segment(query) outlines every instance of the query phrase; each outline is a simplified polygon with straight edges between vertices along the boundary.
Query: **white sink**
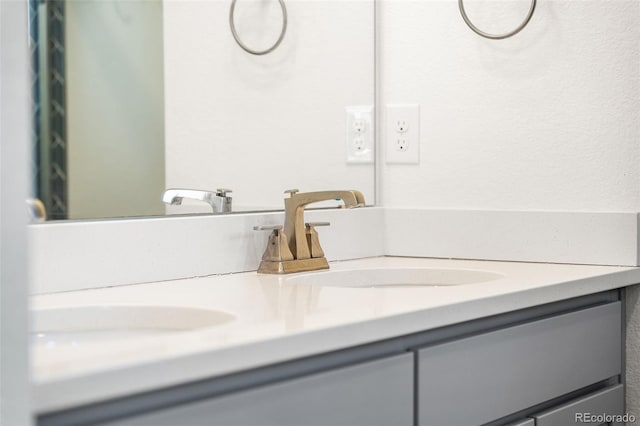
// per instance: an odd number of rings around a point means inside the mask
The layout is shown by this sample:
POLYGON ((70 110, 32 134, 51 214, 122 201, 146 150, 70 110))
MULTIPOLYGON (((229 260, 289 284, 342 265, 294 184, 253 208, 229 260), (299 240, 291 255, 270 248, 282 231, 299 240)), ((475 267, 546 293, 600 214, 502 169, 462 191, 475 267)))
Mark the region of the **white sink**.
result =
POLYGON ((285 282, 295 285, 303 285, 358 288, 401 288, 424 287, 440 287, 466 285, 483 283, 503 278, 504 275, 494 272, 478 270, 463 269, 413 268, 373 268, 369 269, 321 272, 295 276, 288 278, 285 282))
POLYGON ((32 310, 31 342, 33 346, 43 348, 78 347, 97 344, 107 344, 200 329, 220 325, 233 320, 234 316, 221 311, 197 308, 174 306, 132 305, 86 305, 32 310))

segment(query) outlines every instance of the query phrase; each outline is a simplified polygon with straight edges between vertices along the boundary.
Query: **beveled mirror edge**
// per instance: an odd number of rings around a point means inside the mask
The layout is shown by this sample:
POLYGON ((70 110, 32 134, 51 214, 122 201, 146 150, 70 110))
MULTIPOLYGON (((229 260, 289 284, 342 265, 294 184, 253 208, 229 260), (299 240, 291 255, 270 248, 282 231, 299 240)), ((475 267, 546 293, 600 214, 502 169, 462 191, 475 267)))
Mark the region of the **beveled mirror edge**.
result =
MULTIPOLYGON (((282 209, 259 210, 251 211, 235 211, 224 213, 194 213, 176 214, 157 216, 129 216, 113 217, 95 218, 73 219, 64 219, 41 221, 35 221, 28 224, 34 227, 59 224, 76 224, 114 221, 112 222, 136 220, 169 220, 179 218, 223 217, 226 216, 245 216, 249 217, 263 214, 278 213, 284 213, 284 208, 282 209)), ((349 210, 338 206, 336 207, 315 207, 305 208, 309 211, 316 211, 349 210)), ((381 207, 374 204, 367 204, 361 207, 366 209, 370 208, 381 207)))

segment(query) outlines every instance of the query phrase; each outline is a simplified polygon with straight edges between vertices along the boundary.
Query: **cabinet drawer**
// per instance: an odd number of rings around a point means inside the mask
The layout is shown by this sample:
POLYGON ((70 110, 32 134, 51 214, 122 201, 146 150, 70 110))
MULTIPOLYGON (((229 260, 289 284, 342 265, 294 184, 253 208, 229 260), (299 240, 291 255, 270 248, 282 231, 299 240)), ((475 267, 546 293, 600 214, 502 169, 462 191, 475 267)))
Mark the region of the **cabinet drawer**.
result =
POLYGON ((607 304, 523 324, 418 350, 417 362, 418 376, 418 424, 422 426, 477 425, 485 423, 619 374, 621 370, 621 302, 607 304))
POLYGON ((623 385, 618 385, 593 394, 575 400, 563 405, 533 416, 536 420, 536 426, 563 426, 591 424, 595 426, 602 425, 623 426, 624 422, 616 422, 604 421, 597 423, 592 421, 595 419, 585 420, 585 416, 597 416, 601 415, 620 416, 624 415, 624 394, 623 385))
POLYGON ((414 375, 413 354, 409 353, 397 356, 321 373, 211 399, 164 410, 108 424, 115 426, 201 426, 254 426, 324 426, 331 425, 354 426, 390 426, 413 426, 413 397, 414 375))

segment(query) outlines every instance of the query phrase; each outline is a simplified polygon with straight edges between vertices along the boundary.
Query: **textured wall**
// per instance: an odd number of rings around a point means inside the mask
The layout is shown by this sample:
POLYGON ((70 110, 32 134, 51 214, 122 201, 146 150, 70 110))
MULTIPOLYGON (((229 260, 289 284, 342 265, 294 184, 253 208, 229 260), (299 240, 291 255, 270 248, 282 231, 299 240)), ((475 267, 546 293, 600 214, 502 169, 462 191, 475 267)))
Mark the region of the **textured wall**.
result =
MULTIPOLYGON (((633 0, 540 1, 530 25, 513 38, 500 41, 486 40, 471 32, 463 22, 455 0, 382 0, 379 24, 382 103, 421 103, 421 164, 417 166, 383 166, 382 201, 385 206, 527 210, 610 211, 637 211, 640 207, 640 50, 640 2, 633 0)), ((469 14, 481 28, 496 32, 517 25, 526 13, 530 1, 468 1, 469 14)))
MULTIPOLYGON (((367 201, 373 202, 374 171, 372 165, 347 165, 345 153, 345 106, 374 104, 374 9, 372 0, 287 0, 289 26, 283 42, 273 53, 259 57, 249 55, 238 47, 232 37, 228 21, 230 1, 209 1, 166 1, 164 11, 167 186, 233 189, 234 208, 282 208, 283 190, 288 189, 315 190, 333 188, 358 189, 364 192, 367 201)), ((261 50, 278 37, 281 25, 281 13, 277 1, 238 1, 236 20, 238 31, 247 45, 261 50)))

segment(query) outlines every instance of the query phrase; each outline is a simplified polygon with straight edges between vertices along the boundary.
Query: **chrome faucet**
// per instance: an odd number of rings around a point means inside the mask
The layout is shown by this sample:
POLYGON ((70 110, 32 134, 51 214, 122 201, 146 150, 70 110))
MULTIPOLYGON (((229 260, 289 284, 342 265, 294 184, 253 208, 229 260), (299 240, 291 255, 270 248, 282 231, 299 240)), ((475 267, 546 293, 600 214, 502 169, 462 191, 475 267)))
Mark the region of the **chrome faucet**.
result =
POLYGON ((324 191, 301 193, 297 189, 284 191, 291 196, 285 199, 285 221, 284 228, 280 226, 254 227, 255 230, 273 230, 268 245, 259 268, 257 272, 281 274, 330 268, 320 245, 315 227, 329 225, 329 223, 304 223, 304 210, 306 206, 312 203, 330 200, 343 200, 345 208, 352 208, 364 206, 365 202, 363 194, 357 190, 324 191))
POLYGON ((205 202, 211 205, 214 213, 227 213, 232 211, 232 197, 226 195, 233 190, 220 188, 216 190, 216 192, 200 190, 171 188, 164 191, 162 199, 164 203, 174 205, 181 205, 183 199, 191 199, 205 202))

